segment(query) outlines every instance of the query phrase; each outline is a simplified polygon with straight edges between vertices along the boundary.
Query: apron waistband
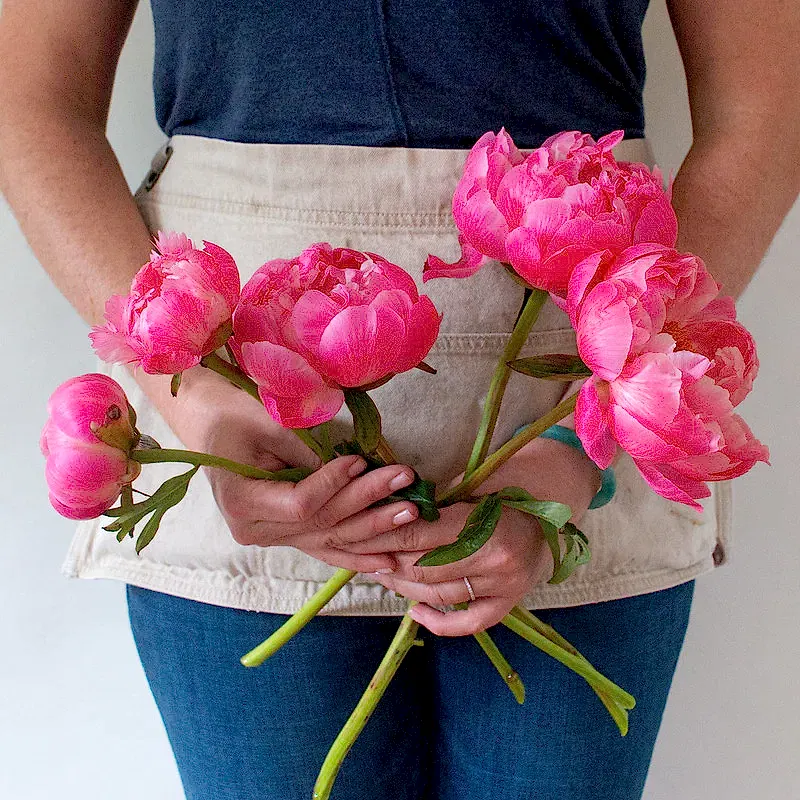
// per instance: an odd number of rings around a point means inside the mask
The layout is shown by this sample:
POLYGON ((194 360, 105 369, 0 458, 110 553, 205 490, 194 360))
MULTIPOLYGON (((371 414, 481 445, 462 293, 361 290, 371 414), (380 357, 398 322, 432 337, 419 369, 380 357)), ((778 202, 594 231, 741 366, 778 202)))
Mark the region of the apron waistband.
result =
MULTIPOLYGON (((164 195, 172 199, 182 197, 196 204, 227 204, 271 211, 304 211, 368 215, 388 224, 393 220, 425 222, 432 227, 452 227, 452 196, 462 172, 469 150, 317 144, 251 144, 187 135, 175 135, 159 150, 137 194, 164 195)), ((619 160, 638 161, 653 167, 653 152, 648 139, 628 139, 619 143, 613 152, 619 160)))

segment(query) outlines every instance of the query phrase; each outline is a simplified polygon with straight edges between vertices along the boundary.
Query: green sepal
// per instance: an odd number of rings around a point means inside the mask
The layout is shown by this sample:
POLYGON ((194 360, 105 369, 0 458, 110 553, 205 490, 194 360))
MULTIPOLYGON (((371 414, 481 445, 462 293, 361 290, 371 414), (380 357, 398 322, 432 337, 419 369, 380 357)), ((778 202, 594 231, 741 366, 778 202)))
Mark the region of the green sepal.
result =
POLYGON ((355 389, 344 389, 345 402, 352 415, 356 440, 365 452, 370 453, 375 451, 380 441, 381 431, 381 417, 376 405, 372 399, 366 391, 355 389))
POLYGON ((463 528, 454 542, 439 547, 428 552, 414 563, 419 566, 438 566, 455 562, 463 559, 475 553, 486 543, 493 533, 500 518, 503 504, 495 493, 482 496, 480 500, 469 515, 463 528))
POLYGON ((590 377, 592 372, 578 356, 567 354, 548 354, 517 359, 507 362, 507 366, 517 372, 536 378, 561 381, 570 381, 590 377))
POLYGON ((172 396, 176 398, 180 385, 181 385, 182 373, 174 373, 171 379, 170 386, 170 391, 172 396))

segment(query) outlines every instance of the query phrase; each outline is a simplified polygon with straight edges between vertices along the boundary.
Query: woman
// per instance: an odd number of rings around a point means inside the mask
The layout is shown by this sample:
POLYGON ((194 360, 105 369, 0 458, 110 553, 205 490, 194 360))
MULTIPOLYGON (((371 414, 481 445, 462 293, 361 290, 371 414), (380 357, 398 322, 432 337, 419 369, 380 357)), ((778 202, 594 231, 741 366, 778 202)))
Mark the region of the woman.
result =
MULTIPOLYGON (((535 796, 639 798, 691 602, 692 578, 723 558, 714 518, 704 520, 704 536, 689 536, 693 524, 651 506, 644 518, 670 520, 681 562, 661 561, 675 540, 664 542, 651 526, 629 580, 608 581, 626 549, 587 508, 599 482, 594 464, 560 443, 541 440, 522 450, 494 480, 568 503, 598 544, 591 569, 560 587, 545 586, 546 564, 539 532, 511 511, 487 547, 445 573, 410 569, 419 552, 452 540, 470 507, 458 503, 434 526, 403 517, 407 503, 367 510, 406 469, 401 465, 351 477, 351 460, 337 459, 294 488, 208 473, 221 517, 204 490, 191 505, 193 528, 162 529, 149 562, 134 562, 85 530, 73 561, 76 574, 114 574, 134 586, 128 594, 137 644, 168 730, 188 797, 306 797, 322 757, 373 670, 406 605, 380 585, 429 604, 461 602, 468 577, 480 599, 466 611, 441 612, 421 604, 419 621, 435 634, 409 659, 346 764, 336 789, 340 797, 485 797, 535 796), (640 698, 628 739, 622 740, 573 676, 497 629, 497 642, 533 690, 522 710, 508 701, 466 634, 492 625, 516 602, 552 610, 542 614, 605 672, 640 698), (319 562, 366 572, 395 569, 357 582, 268 667, 247 673, 232 658, 265 636, 328 574, 319 562)), ((43 265, 88 322, 99 322, 106 297, 123 291, 150 250, 148 226, 178 228, 229 247, 241 263, 294 254, 315 239, 377 251, 409 268, 456 238, 442 223, 465 149, 484 131, 506 125, 521 147, 533 147, 554 130, 579 127, 599 134, 621 126, 632 141, 641 136, 640 4, 573 10, 566 3, 520 12, 502 3, 487 21, 483 4, 428 3, 412 10, 314 4, 263 9, 229 3, 215 9, 198 1, 179 18, 167 2, 154 2, 157 40, 156 92, 160 123, 173 138, 173 156, 132 199, 103 133, 114 69, 135 5, 133 0, 6 3, 0 25, 4 59, 0 80, 0 168, 2 187, 43 265)), ((731 2, 669 4, 689 80, 695 143, 673 186, 682 249, 698 252, 729 294, 740 294, 797 191, 796 119, 784 120, 793 103, 796 12, 761 7, 758 25, 731 2)), ((318 464, 290 435, 276 427, 259 406, 201 368, 186 373, 176 401, 160 378, 136 377, 167 425, 186 446, 263 465, 318 464)), ((489 271, 454 288, 425 287, 444 311, 450 342, 491 342, 514 321, 516 289, 489 271)), ((399 427, 412 392, 433 392, 420 383, 384 391, 378 400, 403 453, 436 434, 422 425, 415 434, 399 427)), ((462 463, 478 400, 473 396, 463 435, 431 475, 427 451, 408 461, 442 482, 462 463)), ((641 508, 629 500, 604 517, 614 534, 633 534, 641 508)), ((456 353, 474 385, 481 388, 495 355, 475 356, 456 353)), ((535 410, 513 396, 499 430, 507 434, 535 410)), ((557 341, 567 327, 552 310, 530 346, 557 341)), ((146 406, 147 430, 158 438, 171 433, 146 406)), ((559 398, 540 393, 533 403, 546 408, 559 398)))

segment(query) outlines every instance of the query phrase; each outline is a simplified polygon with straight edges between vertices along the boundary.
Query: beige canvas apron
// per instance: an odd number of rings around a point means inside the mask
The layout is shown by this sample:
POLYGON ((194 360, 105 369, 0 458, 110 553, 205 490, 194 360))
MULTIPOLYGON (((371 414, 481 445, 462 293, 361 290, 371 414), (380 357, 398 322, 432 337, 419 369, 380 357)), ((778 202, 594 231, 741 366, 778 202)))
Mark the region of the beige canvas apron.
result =
MULTIPOLYGON (((458 258, 457 232, 451 216, 451 199, 468 151, 464 150, 317 145, 247 144, 177 135, 153 160, 153 168, 135 197, 150 230, 174 230, 217 243, 234 254, 244 282, 263 262, 277 257, 290 258, 315 241, 376 252, 407 269, 443 314, 440 337, 426 360, 438 370, 435 377, 414 369, 371 392, 384 418, 384 432, 402 462, 414 465, 422 476, 444 483, 463 470, 474 438, 491 374, 515 321, 524 290, 495 262, 467 280, 440 279, 421 284, 422 266, 429 252, 450 261, 458 258)), ((103 520, 83 522, 78 528, 62 570, 71 577, 114 579, 200 601, 244 609, 291 614, 331 575, 334 569, 293 548, 244 546, 234 543, 203 475, 199 472, 181 506, 167 513, 155 541, 137 557, 131 538, 121 544, 102 528, 103 520)), ((640 477, 629 457, 617 464, 618 491, 613 502, 587 514, 580 525, 589 538, 593 558, 561 585, 535 585, 523 602, 528 608, 561 607, 624 597, 670 587, 709 571, 724 560, 731 505, 729 484, 717 484, 702 514, 657 496, 640 477)), ((510 381, 492 445, 494 450, 518 428, 554 406, 565 390, 561 384, 518 377, 510 381)), ((324 613, 392 615, 404 613, 407 602, 360 574, 327 606, 324 613)), ((522 353, 575 352, 575 338, 566 315, 548 301, 522 353)), ((139 416, 139 427, 167 447, 182 446, 123 367, 98 366, 124 386, 139 416)), ((646 140, 626 140, 616 148, 618 158, 652 163, 652 153, 646 140)), ((147 466, 136 486, 148 492, 177 470, 172 465, 147 466)), ((335 422, 342 432, 349 427, 349 413, 343 408, 335 422)))

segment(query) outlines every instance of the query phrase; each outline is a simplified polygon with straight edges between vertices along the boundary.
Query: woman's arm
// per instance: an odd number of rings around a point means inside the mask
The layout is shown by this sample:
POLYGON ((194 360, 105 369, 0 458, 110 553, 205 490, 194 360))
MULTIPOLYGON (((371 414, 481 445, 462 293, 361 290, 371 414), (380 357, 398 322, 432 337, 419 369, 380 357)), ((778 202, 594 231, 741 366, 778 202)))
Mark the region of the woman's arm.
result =
POLYGON ((751 279, 786 213, 796 200, 800 186, 800 5, 792 0, 666 0, 686 72, 693 131, 693 144, 674 182, 673 199, 679 222, 679 248, 700 254, 726 294, 738 297, 751 279))
MULTIPOLYGON (((686 69, 693 126, 693 145, 674 182, 673 199, 679 223, 679 249, 695 252, 703 258, 726 294, 740 296, 800 189, 800 94, 797 89, 800 58, 800 5, 773 0, 747 4, 738 0, 667 0, 686 69)), ((400 567, 393 575, 377 577, 385 585, 421 602, 413 610, 418 621, 439 635, 463 635, 495 624, 529 589, 534 575, 546 580, 548 563, 541 536, 521 520, 509 517, 500 533, 475 554, 448 567, 414 567, 414 554, 399 554, 400 567), (481 599, 466 610, 441 613, 429 605, 465 601, 463 575, 468 576, 481 599)), ((504 465, 504 473, 482 487, 483 492, 509 482, 572 505, 579 519, 585 512, 600 476, 589 459, 557 441, 537 439, 524 447, 504 465)), ((456 504, 438 524, 458 530, 468 511, 456 504)), ((423 523, 416 523, 403 533, 410 535, 423 523)))
MULTIPOLYGON (((119 55, 136 9, 136 0, 4 0, 0 22, 0 186, 33 250, 57 286, 88 323, 100 322, 106 299, 113 293, 127 293, 133 276, 149 256, 151 240, 105 134, 112 88, 119 55)), ((255 481, 212 469, 209 474, 217 500, 236 540, 243 544, 281 544, 294 546, 334 565, 366 572, 393 565, 391 555, 364 556, 352 553, 352 544, 398 527, 416 516, 416 507, 403 501, 372 510, 366 507, 394 492, 389 483, 400 473, 411 474, 403 465, 385 467, 359 477, 348 473, 358 460, 348 456, 328 463, 297 485, 255 481), (410 515, 395 519, 405 509, 410 515)), ((198 367, 185 372, 177 399, 169 395, 169 378, 137 372, 136 378, 177 435, 190 447, 275 469, 286 464, 318 466, 318 459, 296 436, 273 422, 260 404, 211 371, 198 367)), ((424 546, 434 547, 445 542, 432 538, 424 546)))

